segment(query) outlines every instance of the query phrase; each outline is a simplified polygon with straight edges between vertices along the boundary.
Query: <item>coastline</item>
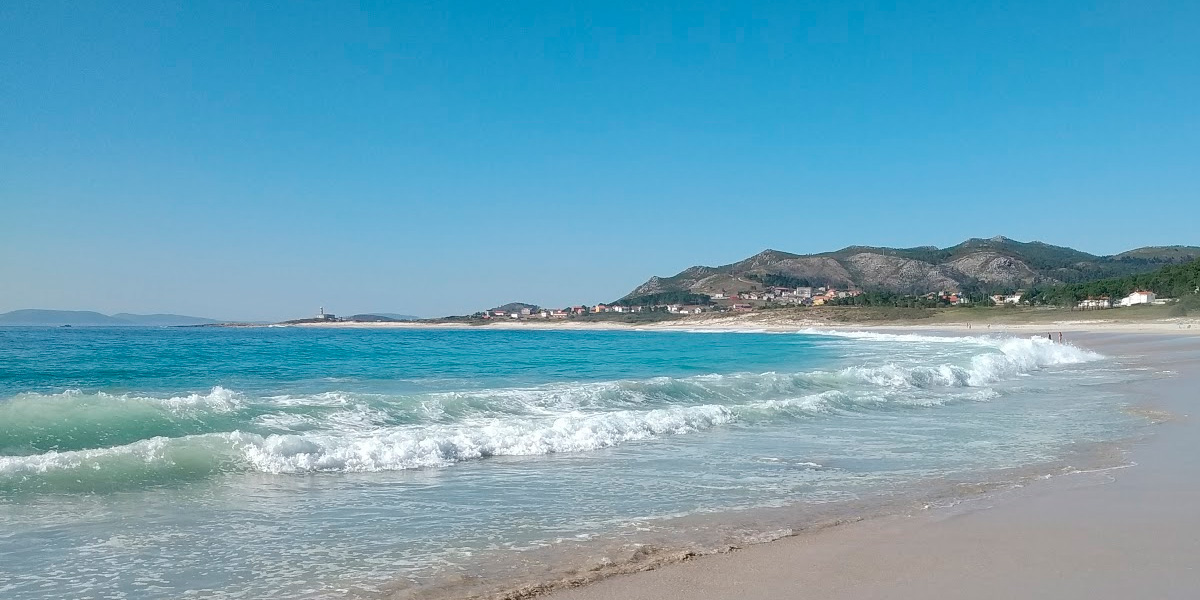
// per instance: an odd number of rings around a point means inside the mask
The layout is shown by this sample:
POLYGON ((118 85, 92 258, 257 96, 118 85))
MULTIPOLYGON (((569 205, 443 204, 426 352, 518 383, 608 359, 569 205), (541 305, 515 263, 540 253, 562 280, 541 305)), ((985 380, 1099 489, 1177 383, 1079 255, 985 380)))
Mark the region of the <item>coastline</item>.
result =
MULTIPOLYGON (((1200 317, 1182 317, 1147 319, 1131 319, 1117 314, 1109 318, 1073 318, 1036 320, 1019 314, 1007 319, 995 319, 1010 316, 998 311, 992 314, 982 314, 986 318, 925 321, 920 319, 901 319, 876 321, 835 320, 769 312, 728 315, 702 315, 667 321, 640 323, 628 323, 616 321, 546 320, 495 321, 486 323, 444 322, 317 322, 269 325, 259 327, 291 327, 325 329, 477 330, 596 331, 706 331, 788 333, 829 330, 926 333, 962 335, 1049 333, 1124 333, 1190 335, 1200 334, 1200 317)), ((964 317, 978 317, 982 315, 972 314, 964 317)))
POLYGON ((1192 390, 1200 388, 1200 342, 1194 336, 1126 327, 1080 330, 1075 343, 1107 354, 1142 355, 1145 364, 1175 373, 1141 393, 1135 410, 1144 411, 1156 425, 1146 438, 1130 443, 1121 461, 1008 488, 977 494, 952 507, 909 511, 822 526, 735 551, 698 556, 682 554, 623 573, 603 574, 520 589, 496 596, 500 598, 544 597, 563 600, 658 599, 834 598, 838 599, 960 597, 987 598, 1038 597, 1075 598, 1189 598, 1200 585, 1200 519, 1191 508, 1200 502, 1200 463, 1192 449, 1200 440, 1200 422, 1191 416, 1198 400, 1192 390))

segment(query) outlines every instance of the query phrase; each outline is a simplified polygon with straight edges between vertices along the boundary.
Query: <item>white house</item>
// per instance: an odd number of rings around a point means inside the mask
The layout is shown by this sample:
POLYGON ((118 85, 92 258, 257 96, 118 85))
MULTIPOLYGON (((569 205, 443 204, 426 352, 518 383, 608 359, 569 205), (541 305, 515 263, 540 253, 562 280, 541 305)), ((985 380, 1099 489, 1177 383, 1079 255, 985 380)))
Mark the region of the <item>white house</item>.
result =
POLYGON ((1112 307, 1112 303, 1110 299, 1106 297, 1099 298, 1089 298, 1079 302, 1077 308, 1084 310, 1107 309, 1112 307))
POLYGON ((1138 290, 1133 292, 1118 302, 1118 306, 1131 306, 1139 304, 1150 304, 1154 302, 1156 298, 1154 292, 1138 290))
POLYGON ((1006 295, 1004 294, 999 294, 991 296, 991 298, 995 304, 999 305, 1008 304, 1018 304, 1024 294, 1017 292, 1019 293, 1006 295))

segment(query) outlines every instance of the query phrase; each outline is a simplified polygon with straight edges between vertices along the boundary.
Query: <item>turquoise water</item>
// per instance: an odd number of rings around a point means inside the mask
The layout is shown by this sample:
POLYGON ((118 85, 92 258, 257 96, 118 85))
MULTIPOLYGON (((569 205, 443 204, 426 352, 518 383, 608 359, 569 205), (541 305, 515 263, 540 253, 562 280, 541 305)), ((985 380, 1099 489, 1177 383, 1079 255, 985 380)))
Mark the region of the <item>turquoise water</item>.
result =
POLYGON ((776 507, 814 507, 883 496, 941 479, 1053 462, 1080 444, 1125 437, 1138 423, 1120 409, 1128 402, 1105 385, 1137 377, 1135 370, 1098 354, 1040 339, 741 333, 158 328, 0 328, 0 596, 7 598, 339 597, 441 582, 519 560, 560 546, 574 557, 595 558, 689 526, 689 517, 776 507))

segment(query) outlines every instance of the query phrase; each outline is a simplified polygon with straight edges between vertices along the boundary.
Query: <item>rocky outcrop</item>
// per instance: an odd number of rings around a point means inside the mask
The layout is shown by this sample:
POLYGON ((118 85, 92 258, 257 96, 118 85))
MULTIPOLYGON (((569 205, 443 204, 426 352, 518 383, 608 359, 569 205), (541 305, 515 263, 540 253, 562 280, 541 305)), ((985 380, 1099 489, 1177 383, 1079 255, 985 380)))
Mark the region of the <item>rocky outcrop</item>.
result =
POLYGON ((959 282, 943 267, 926 262, 898 257, 871 253, 858 253, 847 258, 846 262, 858 275, 855 281, 856 286, 865 289, 882 289, 907 293, 924 293, 929 291, 958 290, 959 282))
POLYGON ((994 252, 974 252, 951 261, 946 265, 967 277, 995 286, 1009 288, 1017 288, 1030 286, 1036 283, 1059 283, 1054 278, 1041 275, 1020 259, 994 252))

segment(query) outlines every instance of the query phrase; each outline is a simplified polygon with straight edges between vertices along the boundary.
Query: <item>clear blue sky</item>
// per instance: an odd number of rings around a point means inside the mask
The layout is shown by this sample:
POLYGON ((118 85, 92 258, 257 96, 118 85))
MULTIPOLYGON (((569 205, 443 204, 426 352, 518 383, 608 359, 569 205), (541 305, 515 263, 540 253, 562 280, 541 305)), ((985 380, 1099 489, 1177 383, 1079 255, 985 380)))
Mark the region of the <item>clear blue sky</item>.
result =
POLYGON ((223 318, 270 319, 308 315, 321 305, 334 312, 385 311, 432 315, 463 313, 513 300, 559 305, 616 299, 652 274, 670 275, 690 265, 729 263, 766 248, 815 253, 848 245, 951 245, 971 236, 1036 239, 1106 255, 1141 245, 1200 243, 1200 2, 596 3, 454 2, 106 3, 11 0, 0 9, 0 311, 31 307, 195 314, 223 318))

